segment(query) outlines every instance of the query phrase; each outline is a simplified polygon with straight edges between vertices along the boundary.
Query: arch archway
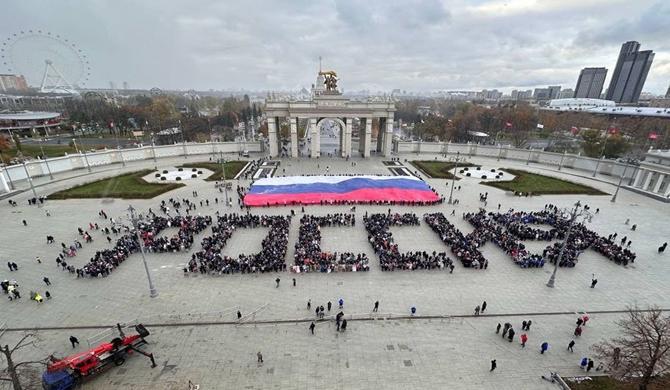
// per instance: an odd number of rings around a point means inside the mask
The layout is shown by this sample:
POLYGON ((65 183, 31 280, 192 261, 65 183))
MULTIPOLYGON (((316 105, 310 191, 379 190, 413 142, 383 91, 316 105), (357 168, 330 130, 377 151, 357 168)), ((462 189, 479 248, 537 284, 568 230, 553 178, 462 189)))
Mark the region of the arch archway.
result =
POLYGON ((318 143, 319 147, 319 151, 321 155, 325 155, 346 157, 351 153, 347 146, 348 146, 345 132, 346 132, 346 126, 345 122, 342 118, 334 117, 322 117, 317 120, 316 127, 317 131, 313 133, 319 137, 318 143), (333 129, 333 124, 337 125, 338 129, 337 130, 333 129))

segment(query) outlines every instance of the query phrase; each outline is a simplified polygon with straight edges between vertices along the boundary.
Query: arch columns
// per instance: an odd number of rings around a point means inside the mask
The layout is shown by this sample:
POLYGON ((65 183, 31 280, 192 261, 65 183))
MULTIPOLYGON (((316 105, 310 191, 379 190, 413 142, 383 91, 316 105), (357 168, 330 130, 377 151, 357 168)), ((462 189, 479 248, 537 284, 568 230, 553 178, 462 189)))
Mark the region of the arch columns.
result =
POLYGON ((267 117, 268 125, 268 137, 270 153, 270 157, 277 157, 279 152, 278 148, 277 127, 277 122, 275 117, 267 117))
POLYGON ((309 131, 311 135, 311 157, 314 158, 319 157, 320 153, 320 135, 319 130, 317 126, 317 118, 309 118, 309 131))
POLYGON ((343 130, 343 145, 341 153, 342 157, 346 158, 351 155, 352 143, 352 130, 353 118, 345 118, 345 127, 343 130))
POLYGON ((370 157, 370 152, 372 133, 372 118, 370 117, 363 118, 365 124, 365 128, 359 129, 359 151, 364 158, 370 157))
POLYGON ((297 122, 298 118, 294 117, 290 117, 290 130, 291 152, 291 157, 296 158, 298 157, 299 144, 298 143, 298 135, 297 122))
MULTIPOLYGON (((382 150, 383 156, 387 157, 391 155, 392 149, 393 127, 394 116, 391 114, 386 117, 386 127, 385 131, 383 135, 384 137, 382 145, 382 150)), ((379 134, 378 136, 382 135, 383 129, 380 128, 379 134)))

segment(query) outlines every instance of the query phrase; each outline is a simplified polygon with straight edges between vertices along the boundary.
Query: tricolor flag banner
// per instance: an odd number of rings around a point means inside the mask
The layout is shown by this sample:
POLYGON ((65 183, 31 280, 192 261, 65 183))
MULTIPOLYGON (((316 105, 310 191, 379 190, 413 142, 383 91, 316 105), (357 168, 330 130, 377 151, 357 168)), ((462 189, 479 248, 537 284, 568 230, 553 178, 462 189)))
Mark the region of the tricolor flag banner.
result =
POLYGON ((537 124, 537 128, 542 129, 544 128, 544 125, 539 123, 537 124))
POLYGON ((427 183, 413 176, 293 176, 287 177, 261 178, 254 182, 244 198, 244 205, 249 206, 282 205, 301 204, 319 204, 323 202, 344 202, 363 203, 381 201, 408 202, 435 202, 439 200, 439 195, 430 188, 427 183))
POLYGON ((510 128, 512 127, 512 123, 510 122, 506 122, 505 125, 505 127, 510 128))
POLYGON ((571 129, 572 134, 577 134, 579 132, 579 128, 575 126, 572 126, 571 129))
POLYGON ((656 140, 658 138, 658 134, 654 132, 650 132, 652 133, 649 133, 648 138, 650 140, 656 140))

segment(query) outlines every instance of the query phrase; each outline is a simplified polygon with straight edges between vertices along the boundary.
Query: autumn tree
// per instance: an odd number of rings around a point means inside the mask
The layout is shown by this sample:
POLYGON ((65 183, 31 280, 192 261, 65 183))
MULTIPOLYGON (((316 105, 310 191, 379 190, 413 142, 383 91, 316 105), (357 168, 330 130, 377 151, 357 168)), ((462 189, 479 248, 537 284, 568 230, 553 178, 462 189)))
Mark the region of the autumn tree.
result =
POLYGON ((609 368, 609 374, 616 379, 635 383, 640 390, 646 390, 650 384, 657 383, 663 388, 669 384, 668 375, 670 375, 670 317, 664 316, 662 311, 657 307, 652 307, 648 310, 640 310, 635 307, 629 307, 627 317, 617 322, 622 335, 617 338, 599 343, 592 347, 597 357, 605 362, 609 368))

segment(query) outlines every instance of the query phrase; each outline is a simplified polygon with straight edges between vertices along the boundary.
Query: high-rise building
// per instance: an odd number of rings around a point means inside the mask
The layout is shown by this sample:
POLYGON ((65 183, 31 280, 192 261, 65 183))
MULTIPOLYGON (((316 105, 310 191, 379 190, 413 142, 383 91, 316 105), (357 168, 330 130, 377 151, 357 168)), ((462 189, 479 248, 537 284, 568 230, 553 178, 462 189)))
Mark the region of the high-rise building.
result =
POLYGON ((0 92, 19 91, 28 91, 28 86, 24 76, 20 75, 8 74, 0 74, 0 92))
POLYGON ((602 91, 607 73, 607 69, 603 67, 598 68, 592 67, 583 68, 580 73, 573 98, 588 98, 599 99, 602 91))
POLYGON ((560 94, 561 88, 561 86, 550 86, 547 88, 549 92, 549 98, 552 99, 558 99, 560 94))
POLYGON ((669 86, 667 91, 665 95, 665 98, 670 98, 670 86, 669 86))
POLYGON ((618 103, 636 103, 638 100, 650 68, 654 58, 654 54, 652 50, 639 51, 640 45, 637 41, 630 41, 623 44, 610 83, 607 94, 607 100, 613 100, 618 103))
POLYGON ((574 96, 574 92, 572 89, 568 88, 566 89, 562 89, 560 92, 559 97, 560 99, 569 98, 573 98, 574 96))

